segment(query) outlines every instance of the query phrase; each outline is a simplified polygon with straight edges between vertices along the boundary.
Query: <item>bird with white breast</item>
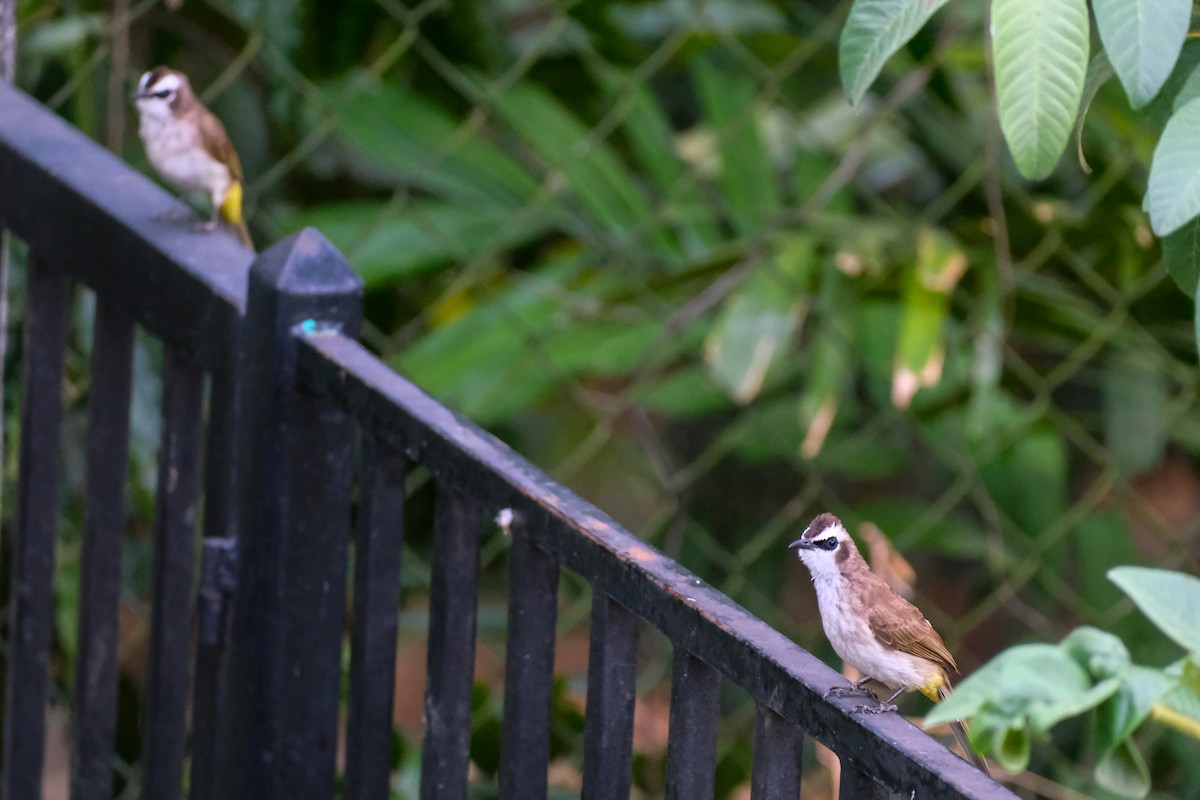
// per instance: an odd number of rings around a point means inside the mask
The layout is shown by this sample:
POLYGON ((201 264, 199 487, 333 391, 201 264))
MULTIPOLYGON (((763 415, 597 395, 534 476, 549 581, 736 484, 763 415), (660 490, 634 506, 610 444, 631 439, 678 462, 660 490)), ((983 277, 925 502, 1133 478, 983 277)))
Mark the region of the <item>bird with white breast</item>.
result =
POLYGON ((215 230, 219 219, 224 219, 233 229, 241 243, 252 250, 253 246, 243 215, 243 172, 235 149, 222 123, 195 95, 185 74, 161 65, 143 74, 134 95, 140 118, 139 133, 150 162, 166 181, 183 191, 204 192, 212 203, 212 217, 205 230, 215 230))
MULTIPOLYGON (((823 629, 835 652, 865 677, 851 685, 831 688, 826 695, 861 693, 873 695, 864 685, 873 678, 895 691, 881 704, 856 706, 853 713, 884 713, 898 709, 892 702, 903 692, 917 690, 936 702, 951 690, 949 673, 959 671, 945 643, 919 609, 898 594, 868 566, 837 516, 824 512, 812 521, 800 538, 790 544, 810 572, 816 592, 823 629)), ((988 772, 986 761, 971 752, 962 722, 950 725, 961 747, 981 770, 988 772)))

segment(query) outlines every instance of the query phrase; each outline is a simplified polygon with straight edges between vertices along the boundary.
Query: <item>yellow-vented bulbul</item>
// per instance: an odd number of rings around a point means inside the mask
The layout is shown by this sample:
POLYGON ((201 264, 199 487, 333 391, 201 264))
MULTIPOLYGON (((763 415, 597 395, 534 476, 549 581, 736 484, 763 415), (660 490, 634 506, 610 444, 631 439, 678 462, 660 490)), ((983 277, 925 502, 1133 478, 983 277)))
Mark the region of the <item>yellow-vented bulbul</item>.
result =
MULTIPOLYGON (((799 538, 791 544, 812 575, 823 628, 836 654, 866 677, 850 686, 831 689, 827 694, 869 693, 864 684, 872 678, 895 690, 881 705, 855 707, 855 713, 879 713, 897 710, 892 703, 902 692, 918 690, 936 702, 951 690, 949 674, 958 671, 953 657, 931 624, 916 607, 894 591, 884 579, 871 570, 838 518, 826 512, 817 516, 799 538)), ((962 749, 981 770, 989 772, 986 761, 970 750, 965 727, 960 721, 950 725, 962 749)))
POLYGON ((212 217, 206 228, 215 229, 219 218, 225 220, 235 231, 239 240, 250 249, 254 249, 243 215, 243 173, 237 154, 223 125, 196 97, 186 76, 179 72, 160 65, 141 76, 135 98, 140 117, 139 133, 150 162, 165 180, 184 191, 205 192, 212 204, 212 217))

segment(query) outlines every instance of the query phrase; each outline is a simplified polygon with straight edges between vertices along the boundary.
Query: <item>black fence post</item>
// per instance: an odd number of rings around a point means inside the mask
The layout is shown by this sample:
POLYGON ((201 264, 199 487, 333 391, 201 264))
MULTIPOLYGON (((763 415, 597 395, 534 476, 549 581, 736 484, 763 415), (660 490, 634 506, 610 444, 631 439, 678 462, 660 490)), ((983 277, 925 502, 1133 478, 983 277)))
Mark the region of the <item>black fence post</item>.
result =
POLYGON ((330 401, 297 386, 297 338, 337 330, 354 337, 361 319, 362 282, 341 256, 317 231, 306 229, 262 252, 251 267, 243 332, 245 356, 238 379, 241 415, 234 467, 239 481, 238 578, 234 595, 224 707, 219 724, 218 796, 232 800, 327 800, 335 794, 335 767, 354 430, 353 421, 330 401))

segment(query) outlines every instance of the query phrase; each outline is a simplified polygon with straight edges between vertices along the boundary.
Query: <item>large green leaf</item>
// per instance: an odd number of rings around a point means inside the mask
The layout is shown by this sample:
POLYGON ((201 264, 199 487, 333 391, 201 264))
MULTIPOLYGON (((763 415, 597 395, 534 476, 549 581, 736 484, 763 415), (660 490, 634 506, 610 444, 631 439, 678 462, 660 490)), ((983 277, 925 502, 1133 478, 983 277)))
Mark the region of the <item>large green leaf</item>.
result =
POLYGON ((369 292, 397 280, 464 260, 470 254, 486 248, 519 246, 546 232, 553 224, 555 217, 547 215, 525 216, 515 223, 513 215, 494 206, 479 204, 468 207, 429 201, 415 203, 406 208, 393 207, 381 201, 327 203, 283 215, 281 227, 285 233, 311 226, 319 229, 339 248, 362 277, 369 292))
POLYGON ((591 130, 543 87, 519 81, 494 99, 494 108, 550 169, 560 171, 585 216, 580 222, 587 227, 595 226, 611 234, 621 242, 650 244, 658 258, 671 257, 677 249, 658 221, 658 216, 630 171, 605 141, 595 139, 591 130))
POLYGON ((1200 213, 1200 98, 1196 98, 1181 106, 1168 121, 1154 152, 1144 204, 1149 214, 1153 231, 1161 237, 1176 231, 1200 213))
POLYGON ((1149 716, 1156 703, 1166 694, 1178 686, 1180 681, 1169 676, 1161 670, 1135 665, 1129 665, 1119 690, 1097 709, 1095 733, 1097 751, 1103 754, 1115 749, 1133 733, 1149 716))
POLYGON ((727 300, 705 343, 704 356, 717 383, 738 403, 748 403, 757 396, 763 385, 769 369, 781 358, 800 324, 808 301, 809 278, 813 263, 811 243, 802 238, 778 246, 772 256, 759 263, 749 277, 727 300))
MULTIPOLYGON (((565 378, 546 359, 543 350, 530 344, 550 340, 560 308, 535 282, 524 281, 507 288, 478 303, 447 324, 436 328, 399 354, 392 364, 442 401, 485 426, 503 420, 542 397, 565 378)), ((571 262, 551 265, 538 275, 546 285, 573 285, 583 267, 571 262)))
POLYGON ((1192 5, 1191 0, 1093 0, 1092 6, 1101 40, 1133 107, 1138 108, 1150 101, 1162 87, 1173 69, 1187 34, 1192 5))
MULTIPOLYGON (((970 717, 973 723, 970 736, 973 747, 980 752, 993 752, 1007 771, 1020 771, 1028 765, 1032 737, 1046 734, 1058 722, 1103 704, 1118 691, 1124 677, 1120 673, 1097 681, 1087 668, 1098 662, 1108 667, 1119 666, 1120 658, 1115 646, 1102 632, 1092 629, 1081 629, 1058 645, 1032 644, 1009 648, 970 675, 925 718, 926 726, 970 717)), ((1100 668, 1099 673, 1111 672, 1106 668, 1100 668)))
POLYGON ((1002 129, 1019 170, 1027 179, 1045 178, 1053 171, 1066 147, 1080 105, 1089 54, 1089 20, 1086 0, 994 0, 992 7, 992 41, 996 78, 997 103, 1002 129))
POLYGON ((1149 619, 1169 637, 1194 654, 1200 654, 1200 578, 1174 571, 1143 567, 1123 566, 1110 571, 1109 576, 1135 603, 1149 619))
POLYGON ((1058 722, 1094 707, 1114 693, 1119 685, 1115 678, 1093 683, 1086 670, 1060 645, 1032 644, 1017 646, 1004 651, 966 679, 925 718, 926 725, 938 724, 973 716, 986 707, 1005 715, 1005 724, 1011 727, 1026 727, 1035 733, 1045 733, 1058 722))
POLYGON ((906 277, 893 371, 892 402, 897 408, 906 408, 920 388, 935 385, 940 379, 944 356, 943 329, 949 312, 950 294, 967 267, 967 256, 954 240, 926 228, 918 235, 917 258, 906 277))
POLYGON ((1130 740, 1124 740, 1113 749, 1099 758, 1094 771, 1094 776, 1098 785, 1123 797, 1136 798, 1143 798, 1147 796, 1151 787, 1149 770, 1143 758, 1130 740))
POLYGON ((694 74, 706 118, 717 138, 717 151, 720 161, 719 183, 723 197, 743 234, 757 232, 780 207, 780 192, 768 151, 760 131, 761 111, 756 101, 757 85, 745 72, 723 68, 709 58, 697 59, 694 74))
POLYGON ((1095 97, 1100 89, 1115 73, 1111 63, 1103 50, 1093 58, 1089 64, 1086 76, 1080 111, 1075 126, 1075 136, 1077 144, 1077 154, 1079 163, 1084 172, 1090 174, 1091 170, 1083 153, 1082 133, 1088 112, 1095 97))
POLYGON ((840 38, 839 49, 839 70, 844 91, 851 104, 857 105, 888 59, 909 41, 925 23, 948 0, 855 0, 840 38))
POLYGON ((595 309, 606 309, 614 293, 620 292, 621 282, 592 271, 585 260, 572 258, 542 266, 534 279, 518 280, 482 298, 447 323, 434 328, 394 358, 393 364, 437 398, 484 425, 504 420, 562 386, 584 377, 624 375, 643 365, 654 369, 699 346, 698 333, 690 329, 672 337, 663 337, 663 320, 651 315, 635 320, 607 316, 595 309), (579 300, 578 305, 562 300, 569 295, 579 300))
MULTIPOLYGON (((530 200, 538 191, 538 182, 530 172, 479 132, 465 128, 464 123, 411 90, 405 90, 374 80, 363 90, 351 93, 352 97, 339 110, 336 117, 341 141, 359 163, 365 164, 372 174, 386 181, 419 188, 446 199, 492 204, 515 210, 530 200)), ((330 96, 345 92, 346 83, 358 80, 355 75, 344 82, 326 84, 321 89, 330 96)))
POLYGON ((1200 279, 1200 218, 1195 218, 1162 239, 1163 257, 1169 272, 1181 290, 1190 297, 1195 297, 1198 283, 1200 279))
POLYGON ((626 97, 622 129, 628 137, 632 153, 646 178, 652 180, 657 193, 666 199, 668 224, 672 224, 686 253, 693 258, 705 258, 724 237, 717 223, 714 206, 702 192, 697 191, 698 176, 689 172, 689 167, 677 152, 674 132, 664 110, 647 86, 624 73, 611 69, 600 69, 597 74, 601 85, 613 98, 626 97))
POLYGON ((816 458, 821 451, 834 422, 854 368, 853 348, 855 331, 852 322, 856 317, 857 295, 850 279, 831 265, 823 276, 818 308, 819 315, 808 350, 808 360, 804 370, 805 379, 798 406, 798 420, 805 432, 800 454, 807 459, 816 458))
POLYGON ((1169 388, 1161 370, 1148 363, 1144 355, 1122 350, 1113 353, 1107 360, 1103 383, 1106 439, 1117 469, 1123 476, 1131 476, 1161 463, 1166 446, 1170 423, 1167 408, 1169 401, 1169 388))

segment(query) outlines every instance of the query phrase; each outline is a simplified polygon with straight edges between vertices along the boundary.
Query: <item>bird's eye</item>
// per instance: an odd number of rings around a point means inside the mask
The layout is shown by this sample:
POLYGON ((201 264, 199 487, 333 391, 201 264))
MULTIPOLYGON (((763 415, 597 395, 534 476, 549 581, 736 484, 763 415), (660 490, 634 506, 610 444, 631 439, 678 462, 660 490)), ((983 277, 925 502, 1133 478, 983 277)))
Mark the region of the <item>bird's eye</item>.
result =
POLYGON ((153 93, 153 96, 165 99, 171 95, 171 90, 165 89, 153 93))
POLYGON ((831 551, 837 548, 838 544, 838 540, 833 537, 830 537, 816 541, 814 544, 821 549, 831 551))

